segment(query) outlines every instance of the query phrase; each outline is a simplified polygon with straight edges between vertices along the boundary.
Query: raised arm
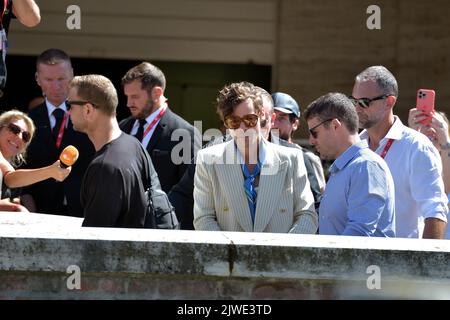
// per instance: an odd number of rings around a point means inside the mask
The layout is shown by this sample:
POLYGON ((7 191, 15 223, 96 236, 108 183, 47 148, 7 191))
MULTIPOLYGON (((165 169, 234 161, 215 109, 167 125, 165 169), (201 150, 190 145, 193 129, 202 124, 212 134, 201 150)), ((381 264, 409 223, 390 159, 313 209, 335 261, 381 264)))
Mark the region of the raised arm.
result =
POLYGON ((12 9, 13 13, 22 24, 28 27, 33 27, 39 24, 41 19, 40 10, 38 6, 34 0, 13 0, 12 9))
POLYGON ((35 169, 23 169, 15 170, 7 161, 3 159, 3 161, 0 161, 0 167, 3 173, 5 183, 8 187, 13 188, 21 187, 29 185, 45 180, 49 178, 53 178, 59 181, 63 181, 70 173, 71 167, 61 169, 59 159, 53 164, 49 166, 41 168, 35 169))

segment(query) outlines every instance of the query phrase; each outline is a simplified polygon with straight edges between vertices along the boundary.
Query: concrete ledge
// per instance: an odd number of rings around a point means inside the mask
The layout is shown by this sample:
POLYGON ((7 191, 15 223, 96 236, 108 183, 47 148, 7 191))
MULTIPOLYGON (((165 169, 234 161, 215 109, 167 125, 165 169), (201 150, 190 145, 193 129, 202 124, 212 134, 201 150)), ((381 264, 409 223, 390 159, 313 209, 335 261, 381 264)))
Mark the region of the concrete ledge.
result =
POLYGON ((94 228, 81 228, 82 219, 49 215, 0 212, 0 298, 7 299, 23 298, 80 299, 325 299, 354 298, 450 298, 450 240, 388 239, 307 235, 189 231, 94 228), (67 283, 72 272, 67 273, 67 268, 73 264, 81 269, 81 289, 68 289, 67 283), (374 266, 379 268, 381 290, 368 288, 374 277, 374 266))

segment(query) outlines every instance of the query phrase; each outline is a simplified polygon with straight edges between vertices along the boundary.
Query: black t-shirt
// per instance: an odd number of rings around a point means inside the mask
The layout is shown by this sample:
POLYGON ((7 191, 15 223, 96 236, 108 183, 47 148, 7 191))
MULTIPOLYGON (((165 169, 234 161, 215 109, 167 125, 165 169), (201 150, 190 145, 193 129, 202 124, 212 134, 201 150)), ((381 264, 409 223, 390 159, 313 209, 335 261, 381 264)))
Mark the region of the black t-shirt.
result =
POLYGON ((105 145, 96 153, 85 174, 81 188, 81 203, 84 210, 84 217, 83 226, 92 227, 113 227, 142 228, 144 224, 147 202, 145 196, 145 191, 149 183, 150 169, 144 149, 137 139, 123 132, 118 138, 105 145))

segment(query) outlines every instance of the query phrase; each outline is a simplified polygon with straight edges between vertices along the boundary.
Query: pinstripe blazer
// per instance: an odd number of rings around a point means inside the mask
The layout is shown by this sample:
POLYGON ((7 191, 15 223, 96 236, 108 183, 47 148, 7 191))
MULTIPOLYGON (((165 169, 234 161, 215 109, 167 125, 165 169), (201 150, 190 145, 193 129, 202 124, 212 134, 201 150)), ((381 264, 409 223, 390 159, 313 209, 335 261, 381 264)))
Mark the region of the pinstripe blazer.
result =
POLYGON ((266 151, 266 159, 261 170, 257 200, 254 226, 252 224, 250 211, 244 189, 244 178, 241 165, 238 160, 237 151, 233 140, 221 144, 209 147, 198 152, 196 169, 194 181, 194 225, 196 230, 292 233, 302 233, 315 234, 318 225, 317 216, 314 210, 314 201, 309 184, 301 150, 279 146, 265 141, 266 151))

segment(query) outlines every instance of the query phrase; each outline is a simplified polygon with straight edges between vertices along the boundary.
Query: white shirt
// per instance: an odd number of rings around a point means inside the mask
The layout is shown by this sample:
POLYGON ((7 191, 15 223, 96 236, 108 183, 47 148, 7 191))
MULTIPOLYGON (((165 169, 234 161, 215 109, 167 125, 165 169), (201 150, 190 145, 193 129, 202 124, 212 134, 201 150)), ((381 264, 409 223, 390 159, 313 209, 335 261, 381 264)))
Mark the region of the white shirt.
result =
MULTIPOLYGON (((161 119, 161 117, 154 125, 150 131, 149 130, 148 134, 143 137, 143 141, 141 143, 145 149, 147 146, 152 136, 152 135, 161 119)), ((163 105, 152 113, 147 117, 146 118, 146 123, 144 126, 144 133, 147 128, 150 124, 157 116, 164 106, 165 105, 163 105)), ((132 128, 130 135, 136 135, 137 132, 139 127, 139 121, 140 120, 136 119, 132 128)))
MULTIPOLYGON (((396 115, 394 123, 385 137, 381 141, 375 153, 381 154, 389 139, 395 139, 385 158, 394 180, 395 187, 396 237, 415 238, 422 238, 425 218, 437 218, 447 222, 448 200, 444 190, 442 175, 442 165, 439 153, 426 136, 403 125, 400 119, 396 115)), ((368 140, 368 134, 365 129, 360 135, 362 139, 368 140)))
MULTIPOLYGON (((53 116, 53 111, 57 108, 56 106, 55 106, 46 99, 45 100, 47 108, 48 115, 50 123, 50 126, 52 130, 56 124, 56 119, 54 115, 53 116)), ((66 113, 67 112, 67 108, 65 102, 64 102, 57 107, 66 113)), ((68 120, 65 125, 67 129, 68 120)))

